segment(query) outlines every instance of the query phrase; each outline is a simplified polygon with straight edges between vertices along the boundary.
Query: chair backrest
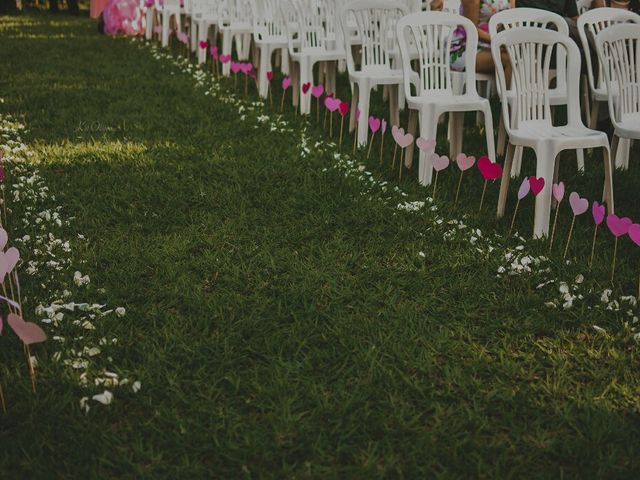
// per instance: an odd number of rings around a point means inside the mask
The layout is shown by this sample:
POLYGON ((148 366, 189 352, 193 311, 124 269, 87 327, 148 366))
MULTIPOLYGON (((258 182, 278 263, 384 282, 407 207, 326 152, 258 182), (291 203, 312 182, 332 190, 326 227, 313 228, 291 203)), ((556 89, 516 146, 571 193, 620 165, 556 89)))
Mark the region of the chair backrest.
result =
POLYGON ((285 36, 286 27, 282 15, 280 7, 280 0, 251 0, 252 15, 253 23, 253 33, 255 41, 281 41, 285 36))
POLYGON ((325 22, 320 10, 320 0, 286 0, 281 2, 281 11, 286 24, 287 36, 290 52, 295 53, 302 53, 312 51, 319 51, 327 49, 327 34, 325 22))
MULTIPOLYGON (((539 28, 525 27, 501 31, 492 37, 491 50, 496 67, 496 75, 498 80, 504 118, 509 120, 504 123, 509 134, 512 128, 525 128, 527 123, 548 126, 552 125, 550 105, 550 90, 549 85, 552 56, 563 49, 567 60, 565 67, 565 73, 571 85, 578 85, 580 72, 580 55, 576 43, 569 37, 553 30, 541 35, 539 28), (504 69, 501 60, 501 48, 505 48, 509 56, 513 71, 511 89, 515 98, 511 104, 506 97, 506 85, 504 69)), ((570 88, 567 92, 568 125, 583 125, 580 115, 578 88, 570 88)))
POLYGON ((609 95, 608 101, 611 119, 615 126, 628 116, 634 115, 636 128, 640 130, 640 72, 640 25, 628 24, 617 24, 609 27, 601 31, 596 38, 597 51, 601 64, 609 68, 603 68, 606 84, 609 92, 616 91, 614 95, 609 95), (615 82, 616 86, 615 90, 611 86, 615 82))
POLYGON ((200 14, 210 15, 217 14, 218 8, 218 0, 190 0, 191 14, 194 15, 202 15, 200 14))
MULTIPOLYGON (((443 12, 456 13, 460 13, 461 9, 461 0, 443 0, 443 4, 442 9, 443 12)), ((431 11, 431 0, 418 0, 420 6, 420 10, 425 11, 431 11)))
POLYGON ((219 0, 218 9, 218 15, 221 26, 228 27, 232 27, 235 25, 252 25, 252 12, 250 0, 219 0))
POLYGON ((340 10, 340 17, 345 45, 348 69, 350 73, 357 71, 352 52, 352 46, 359 45, 362 50, 360 70, 364 71, 368 69, 391 70, 391 61, 390 54, 397 46, 396 28, 398 20, 408 14, 408 7, 402 2, 391 0, 357 0, 346 3, 340 10), (355 23, 355 32, 352 24, 355 23))
POLYGON ((607 95, 606 83, 604 81, 604 73, 600 61, 596 60, 597 64, 593 66, 591 55, 591 41, 595 44, 595 40, 600 32, 609 26, 621 23, 640 23, 640 16, 630 11, 614 8, 597 8, 584 13, 578 18, 577 25, 581 43, 586 57, 588 81, 592 94, 607 95), (595 69, 598 69, 597 81, 596 78, 595 69))
POLYGON ((478 37, 476 27, 469 19, 460 15, 446 12, 423 12, 409 14, 398 21, 397 32, 402 59, 406 97, 422 96, 442 92, 453 93, 450 63, 451 45, 454 33, 459 28, 463 28, 466 34, 465 70, 464 74, 467 93, 472 95, 476 94, 475 67, 478 37), (415 95, 412 90, 412 84, 416 87, 415 95))
MULTIPOLYGON (((552 12, 540 9, 524 8, 509 9, 503 10, 491 16, 489 22, 489 33, 492 40, 498 32, 514 29, 525 28, 533 28, 554 30, 565 36, 569 37, 569 28, 567 23, 563 17, 552 12)), ((556 85, 553 91, 559 94, 565 94, 567 89, 566 76, 566 52, 562 49, 557 52, 556 63, 556 85)))
POLYGON ((579 16, 580 15, 581 15, 589 10, 590 10, 593 0, 576 0, 576 4, 579 16))

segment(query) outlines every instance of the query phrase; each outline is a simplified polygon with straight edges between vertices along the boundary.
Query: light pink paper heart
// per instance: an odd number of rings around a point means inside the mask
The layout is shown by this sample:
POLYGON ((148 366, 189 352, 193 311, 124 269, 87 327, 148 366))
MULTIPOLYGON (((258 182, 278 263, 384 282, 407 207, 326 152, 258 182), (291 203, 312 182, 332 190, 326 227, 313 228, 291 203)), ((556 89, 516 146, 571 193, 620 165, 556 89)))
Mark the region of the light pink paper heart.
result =
POLYGON ((163 26, 159 25, 155 27, 154 26, 153 31, 154 33, 159 34, 162 32, 162 27, 163 26))
POLYGON ((242 69, 242 65, 239 63, 235 62, 231 64, 231 71, 235 74, 237 74, 242 69))
POLYGON ((335 112, 340 106, 342 100, 335 98, 327 96, 324 100, 324 104, 327 109, 331 112, 335 112))
POLYGON ((606 222, 608 227, 611 232, 615 237, 619 237, 625 235, 628 231, 633 222, 630 218, 626 217, 621 218, 613 214, 609 214, 606 218, 606 222))
POLYGON ((519 188, 517 195, 518 200, 521 200, 527 196, 531 188, 529 178, 525 177, 522 182, 519 188))
POLYGON ((463 153, 459 153, 456 158, 456 162, 458 166, 461 171, 465 171, 469 169, 474 165, 476 160, 474 156, 468 156, 463 153))
POLYGON ((436 140, 432 139, 425 139, 419 136, 416 140, 416 146, 421 150, 424 152, 433 152, 436 146, 436 140))
POLYGON ((490 158, 486 156, 483 156, 478 159, 477 165, 479 170, 481 174, 485 180, 493 180, 499 178, 502 174, 502 166, 497 163, 491 162, 490 158))
POLYGON ((15 268, 19 260, 20 256, 19 252, 16 247, 11 247, 5 252, 4 256, 6 268, 6 272, 9 273, 15 268))
POLYGON ((569 196, 569 202, 574 215, 580 215, 586 212, 588 208, 589 204, 588 200, 585 198, 581 198, 577 192, 572 192, 569 196))
POLYGON ((555 200, 559 203, 563 200, 565 192, 565 187, 564 182, 560 182, 557 184, 553 184, 552 187, 552 193, 555 200))
POLYGON ((449 158, 446 156, 440 156, 436 154, 433 154, 431 158, 433 167, 436 172, 442 171, 448 167, 450 162, 449 158))
POLYGON ((24 343, 28 345, 45 341, 47 337, 45 333, 37 324, 29 322, 25 322, 18 314, 10 313, 7 321, 9 325, 16 334, 24 343))
POLYGON ((628 232, 627 232, 630 239, 638 246, 640 246, 640 224, 633 224, 629 226, 628 232))
POLYGON ((317 98, 321 97, 324 92, 324 86, 321 84, 320 84, 312 87, 311 92, 313 97, 317 98))
POLYGON ((399 129, 402 133, 398 135, 395 139, 397 143, 401 148, 405 148, 412 144, 414 140, 414 136, 410 133, 408 133, 404 134, 404 130, 403 129, 399 129))
POLYGON ((603 221, 605 217, 605 206, 600 204, 596 201, 594 201, 592 205, 592 214, 594 221, 596 225, 600 225, 603 221))
POLYGON ((372 116, 370 116, 368 120, 369 127, 374 134, 380 129, 381 123, 380 119, 372 116))
POLYGON ((530 188, 534 196, 537 196, 543 189, 545 185, 545 181, 544 178, 540 177, 540 178, 534 176, 530 176, 529 178, 530 188))
POLYGON ((5 229, 0 228, 0 250, 4 250, 5 245, 6 246, 8 239, 8 235, 5 229))
POLYGON ((285 77, 282 81, 282 88, 283 90, 287 90, 290 86, 291 84, 291 80, 289 77, 285 77))

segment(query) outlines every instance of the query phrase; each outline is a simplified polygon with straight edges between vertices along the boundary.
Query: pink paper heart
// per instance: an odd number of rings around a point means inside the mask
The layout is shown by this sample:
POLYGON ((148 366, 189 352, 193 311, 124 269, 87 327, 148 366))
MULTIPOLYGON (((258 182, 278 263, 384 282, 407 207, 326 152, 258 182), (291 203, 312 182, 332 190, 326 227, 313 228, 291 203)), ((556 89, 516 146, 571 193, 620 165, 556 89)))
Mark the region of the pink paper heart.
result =
POLYGON ((336 98, 330 97, 325 97, 324 102, 325 107, 331 112, 335 112, 340 106, 341 100, 336 98))
POLYGON ((525 177, 522 182, 519 188, 517 195, 518 200, 521 200, 526 197, 531 189, 531 185, 528 177, 525 177))
POLYGON ((580 215, 586 212, 588 208, 589 203, 586 198, 581 198, 577 192, 572 192, 569 196, 569 202, 574 215, 580 215))
POLYGON ((425 152, 432 152, 435 148, 436 144, 436 140, 432 139, 425 139, 419 136, 416 140, 416 146, 421 150, 425 152))
POLYGON ((219 56, 219 58, 221 63, 225 64, 231 61, 231 55, 225 55, 223 54, 219 56))
POLYGON ((0 228, 0 250, 4 250, 5 245, 6 246, 8 239, 8 235, 6 231, 2 228, 0 228))
POLYGON ((287 90, 290 86, 291 84, 291 80, 289 77, 285 77, 282 81, 282 88, 283 90, 287 90))
POLYGON ((345 117, 347 114, 349 110, 349 104, 346 102, 341 102, 339 108, 339 112, 342 117, 345 117))
POLYGON ((324 92, 324 86, 321 84, 313 86, 313 87, 311 91, 312 95, 313 96, 317 98, 321 97, 324 92))
POLYGON ((45 341, 47 337, 45 333, 36 323, 26 322, 18 315, 11 312, 8 317, 8 324, 16 334, 24 343, 28 345, 45 341))
POLYGON ((6 269, 6 272, 9 273, 13 271, 17 264, 19 260, 20 256, 19 252, 16 247, 11 247, 4 253, 4 257, 6 269))
POLYGON ((269 71, 265 73, 267 74, 266 75, 269 82, 271 82, 273 78, 273 71, 269 71))
POLYGON ((163 26, 159 25, 155 27, 154 26, 153 31, 154 33, 159 34, 162 32, 162 27, 163 26))
POLYGON ((633 224, 631 225, 630 225, 627 233, 631 240, 638 246, 640 246, 640 224, 633 224))
MULTIPOLYGON (((433 154, 431 158, 433 167, 436 172, 438 172, 445 169, 449 166, 450 161, 448 157, 443 155, 444 156, 440 156, 436 154, 433 154)), ((417 144, 417 139, 416 142, 417 144)))
POLYGON ((559 203, 562 201, 565 193, 565 187, 564 182, 560 182, 557 184, 553 184, 552 187, 552 191, 554 199, 559 203))
POLYGON ((633 222, 630 218, 626 217, 621 218, 613 214, 609 214, 606 218, 606 223, 609 228, 611 232, 615 237, 619 237, 626 234, 633 222))
POLYGON ((463 153, 459 153, 456 158, 456 162, 460 170, 463 171, 467 170, 472 167, 475 163, 476 160, 474 156, 468 156, 463 153))
POLYGON ((405 134, 403 128, 398 128, 395 136, 394 134, 394 139, 401 148, 405 148, 412 144, 414 139, 413 135, 409 133, 405 134))
POLYGON ((206 41, 201 41, 200 40, 199 45, 201 49, 206 49, 208 45, 208 42, 206 41))
POLYGON ((543 177, 538 178, 534 176, 530 176, 529 178, 530 188, 534 196, 536 196, 543 190, 545 183, 545 181, 543 177))
POLYGON ((502 167, 500 164, 492 162, 489 157, 483 156, 478 159, 477 165, 479 170, 481 174, 485 180, 493 180, 499 178, 502 174, 502 167))
POLYGON ((218 60, 220 57, 218 51, 218 47, 212 46, 209 50, 210 54, 214 60, 218 60))
POLYGON ((368 120, 369 127, 374 134, 378 131, 381 125, 381 122, 379 118, 376 118, 372 116, 370 116, 368 120))
POLYGON ((600 225, 603 221, 605 217, 605 206, 600 204, 596 201, 594 201, 592 205, 592 214, 594 221, 596 225, 600 225))
POLYGON ((247 62, 245 63, 241 63, 241 71, 246 74, 248 74, 253 70, 253 66, 251 63, 247 62))
POLYGON ((311 87, 311 83, 309 82, 302 84, 302 93, 305 94, 308 92, 311 87))
POLYGON ((381 131, 383 135, 386 132, 387 128, 387 121, 384 119, 382 119, 381 126, 381 131))
POLYGON ((236 62, 233 62, 231 65, 231 71, 235 74, 237 74, 242 68, 241 64, 236 62))

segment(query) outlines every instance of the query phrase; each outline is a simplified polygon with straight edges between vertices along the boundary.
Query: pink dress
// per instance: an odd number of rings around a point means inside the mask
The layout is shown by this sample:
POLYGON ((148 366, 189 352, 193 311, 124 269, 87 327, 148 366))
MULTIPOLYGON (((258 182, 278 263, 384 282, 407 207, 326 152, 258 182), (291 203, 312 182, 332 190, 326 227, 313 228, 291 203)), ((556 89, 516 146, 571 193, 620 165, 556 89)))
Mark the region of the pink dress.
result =
POLYGON ((104 28, 104 32, 109 35, 123 34, 128 35, 138 35, 144 33, 145 19, 139 0, 108 0, 103 12, 104 28))
POLYGON ((95 18, 99 17, 102 12, 106 6, 108 4, 109 0, 91 0, 90 5, 90 17, 95 18))

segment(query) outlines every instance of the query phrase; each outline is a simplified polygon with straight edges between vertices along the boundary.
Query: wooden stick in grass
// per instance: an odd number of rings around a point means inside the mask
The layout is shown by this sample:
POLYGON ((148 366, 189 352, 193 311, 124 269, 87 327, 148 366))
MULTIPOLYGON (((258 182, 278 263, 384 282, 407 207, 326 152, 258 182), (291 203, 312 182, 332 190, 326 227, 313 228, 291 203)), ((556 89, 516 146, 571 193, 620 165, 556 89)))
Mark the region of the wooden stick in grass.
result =
POLYGON ((360 115, 361 113, 359 109, 356 109, 355 119, 356 119, 354 132, 353 143, 353 155, 355 155, 356 151, 357 141, 359 129, 359 121, 360 115))
POLYGON ((569 196, 569 202, 573 212, 573 216, 566 244, 564 251, 563 258, 566 258, 568 251, 575 223, 576 217, 583 214, 587 211, 589 203, 586 198, 581 198, 577 192, 572 192, 569 196))
POLYGON ((339 112, 341 119, 340 127, 339 148, 341 149, 343 138, 343 134, 344 120, 349 110, 349 104, 346 102, 341 102, 339 106, 339 112))
POLYGON ((557 203, 556 208, 551 236, 550 235, 550 240, 549 251, 551 251, 553 245, 556 229, 558 216, 560 208, 560 205, 564 197, 565 191, 565 186, 563 182, 560 182, 552 185, 552 193, 553 197, 557 203))
POLYGON ((603 221, 605 217, 605 207, 596 201, 594 201, 592 205, 592 214, 594 221, 595 225, 590 258, 588 267, 591 271, 595 254, 595 250, 598 228, 603 221))
POLYGON ((282 91, 283 89, 282 95, 280 109, 280 113, 283 113, 284 109, 284 103, 286 95, 286 93, 288 89, 291 85, 291 79, 288 77, 284 77, 282 81, 282 91))
POLYGON ((437 186, 438 177, 440 171, 446 169, 449 165, 450 161, 447 156, 440 156, 434 153, 431 158, 433 167, 436 173, 435 175, 432 195, 432 199, 435 199, 435 195, 437 186))
POLYGON ((458 181, 454 203, 454 206, 457 205, 459 195, 461 187, 464 171, 474 166, 476 160, 474 156, 468 156, 463 153, 459 153, 456 158, 456 163, 460 171, 459 179, 458 181))
POLYGON ((498 179, 502 174, 502 167, 499 163, 492 162, 490 158, 486 156, 483 156, 478 159, 477 165, 479 170, 481 174, 484 179, 484 184, 482 193, 478 212, 481 213, 483 205, 488 181, 498 179))
POLYGON ((383 156, 384 144, 385 134, 387 127, 387 123, 385 119, 382 119, 381 126, 381 134, 380 151, 380 155, 379 162, 381 166, 383 162, 383 156))
POLYGON ((392 128, 392 134, 397 145, 401 148, 400 164, 399 179, 400 182, 402 178, 402 170, 404 169, 404 165, 405 149, 414 142, 414 136, 410 133, 404 133, 404 130, 401 128, 396 128, 395 131, 392 128))
POLYGON ((615 237, 613 257, 612 259, 611 282, 613 283, 614 279, 616 263, 618 239, 623 235, 627 234, 632 224, 631 218, 625 217, 621 218, 614 214, 609 214, 606 218, 606 222, 609 229, 615 237))
POLYGON ((520 201, 526 197, 530 191, 530 187, 529 178, 525 177, 522 182, 519 188, 517 195, 517 201, 512 218, 512 219, 508 236, 510 237, 514 226, 519 206, 520 201))
POLYGON ((376 132, 380 129, 381 125, 381 119, 370 116, 368 120, 369 129, 372 131, 367 154, 367 159, 369 159, 376 132))
POLYGON ((273 107, 272 91, 271 84, 273 77, 273 71, 267 71, 266 74, 268 82, 268 95, 270 106, 273 107))

